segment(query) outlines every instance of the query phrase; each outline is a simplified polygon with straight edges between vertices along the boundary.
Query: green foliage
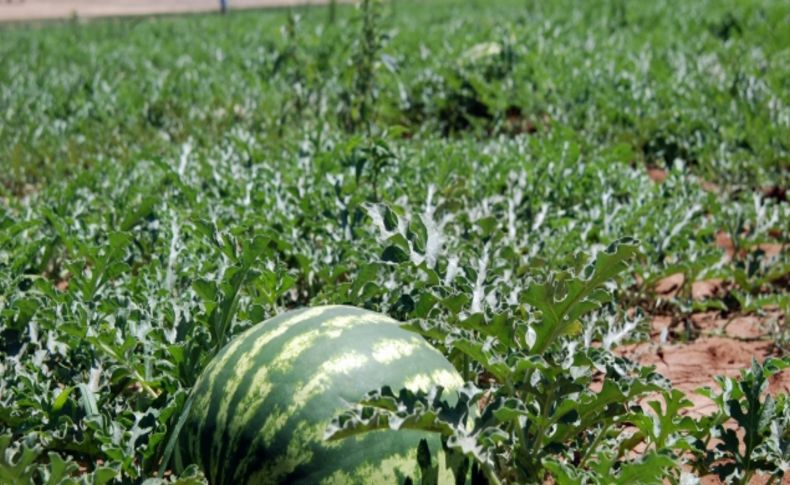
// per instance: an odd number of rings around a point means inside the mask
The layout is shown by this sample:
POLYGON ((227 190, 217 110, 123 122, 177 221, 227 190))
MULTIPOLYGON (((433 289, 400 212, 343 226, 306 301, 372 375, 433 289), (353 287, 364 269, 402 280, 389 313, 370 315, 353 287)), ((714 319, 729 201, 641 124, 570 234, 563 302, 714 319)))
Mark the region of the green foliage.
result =
MULTIPOLYGON (((424 395, 383 388, 361 397, 365 405, 337 418, 334 437, 380 427, 431 429, 444 437, 445 455, 459 481, 591 483, 682 481, 681 471, 715 472, 741 482, 762 471, 777 477, 787 464, 787 395, 765 396, 765 377, 781 365, 770 359, 736 380, 722 380, 715 415, 698 419, 684 416, 689 399, 652 372, 610 352, 645 335, 655 312, 689 322, 695 311, 764 315, 778 353, 788 350, 788 128, 789 118, 787 2, 642 1, 554 2, 435 0, 429 9, 412 0, 367 1, 358 8, 342 5, 237 14, 0 26, 0 482, 200 483, 204 477, 193 468, 176 477, 162 464, 193 385, 205 366, 234 335, 290 308, 322 304, 350 304, 388 314, 425 337, 451 361, 467 383, 457 403, 437 389, 424 395), (709 277, 727 281, 729 293, 695 301, 691 285, 709 277), (685 280, 674 296, 657 295, 655 283, 678 272, 685 280), (664 169, 665 181, 654 183, 644 168, 664 169), (716 245, 726 235, 732 248, 716 245)), ((420 464, 429 483, 438 450, 420 450, 420 464)))
POLYGON ((625 239, 602 251, 576 274, 569 272, 551 272, 551 280, 543 282, 531 281, 515 299, 526 304, 489 317, 480 313, 446 326, 412 328, 445 344, 448 355, 461 355, 468 374, 479 375, 461 394, 462 398, 453 406, 441 400, 442 389, 437 389, 431 394, 412 393, 403 389, 396 396, 390 388, 375 391, 362 401, 363 407, 352 409, 335 420, 327 434, 332 440, 376 429, 419 429, 441 433, 451 448, 467 456, 478 464, 490 481, 500 480, 519 483, 540 481, 546 472, 544 462, 551 457, 566 457, 574 452, 592 455, 599 453, 600 437, 619 425, 635 420, 627 404, 642 395, 662 389, 662 382, 658 376, 595 348, 577 348, 578 343, 567 338, 584 331, 581 319, 612 297, 603 287, 609 280, 627 268, 627 262, 638 251, 635 242, 625 239), (591 387, 593 375, 599 370, 604 372, 603 387, 596 393, 591 387))
POLYGON ((743 369, 739 378, 717 378, 720 389, 718 393, 708 388, 699 391, 717 405, 717 413, 702 422, 706 427, 700 437, 708 443, 715 438, 718 443, 713 447, 709 446, 705 449, 697 450, 701 456, 696 465, 704 471, 711 471, 729 483, 748 484, 756 473, 765 473, 773 475, 772 479, 781 479, 790 458, 790 443, 788 436, 790 417, 786 394, 775 397, 764 395, 770 377, 784 369, 790 367, 790 359, 767 359, 763 364, 753 361, 751 369, 743 369))
MULTIPOLYGON (((340 120, 347 130, 354 131, 363 127, 369 134, 373 122, 376 98, 376 85, 375 81, 378 59, 384 39, 380 31, 380 0, 362 0, 359 5, 360 13, 361 29, 352 48, 353 52, 349 60, 349 65, 351 84, 340 96, 341 103, 340 120)), ((330 9, 336 8, 330 4, 330 9)))

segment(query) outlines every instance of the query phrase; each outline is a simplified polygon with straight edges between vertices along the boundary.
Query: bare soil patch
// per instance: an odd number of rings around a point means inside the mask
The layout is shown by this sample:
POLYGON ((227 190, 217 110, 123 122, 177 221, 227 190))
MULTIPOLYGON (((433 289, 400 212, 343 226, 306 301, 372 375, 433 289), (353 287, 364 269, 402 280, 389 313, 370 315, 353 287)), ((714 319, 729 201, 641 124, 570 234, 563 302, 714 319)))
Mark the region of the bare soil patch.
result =
MULTIPOLYGON (((692 319, 696 327, 704 332, 703 336, 691 341, 670 340, 661 343, 662 335, 670 335, 669 328, 673 319, 668 316, 656 316, 652 322, 651 341, 620 347, 618 353, 645 365, 654 365, 659 373, 668 378, 675 387, 685 392, 694 405, 682 413, 699 417, 714 412, 714 404, 705 397, 694 393, 698 388, 706 386, 716 389, 715 376, 737 377, 741 370, 749 368, 753 358, 761 362, 768 357, 777 355, 777 351, 766 329, 768 319, 779 317, 775 315, 764 316, 748 315, 726 318, 714 312, 695 314, 692 319)), ((790 392, 790 370, 786 370, 770 378, 768 391, 772 394, 790 392)))

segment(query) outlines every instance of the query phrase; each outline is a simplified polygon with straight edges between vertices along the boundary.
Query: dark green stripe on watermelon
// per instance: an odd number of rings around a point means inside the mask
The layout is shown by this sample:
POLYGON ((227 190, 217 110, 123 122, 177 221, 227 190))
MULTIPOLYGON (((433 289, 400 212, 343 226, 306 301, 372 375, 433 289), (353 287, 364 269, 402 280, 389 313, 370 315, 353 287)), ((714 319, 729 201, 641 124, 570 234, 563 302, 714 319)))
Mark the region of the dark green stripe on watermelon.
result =
POLYGON ((199 463, 212 484, 239 483, 318 483, 338 479, 344 483, 368 483, 372 480, 402 482, 406 475, 414 476, 418 467, 414 458, 419 439, 427 438, 433 451, 440 448, 438 436, 414 431, 381 431, 332 443, 323 442, 323 434, 330 419, 370 390, 383 386, 421 388, 439 384, 452 389, 460 386, 461 378, 446 359, 418 336, 400 328, 396 321, 382 315, 352 307, 330 306, 292 311, 257 325, 234 339, 209 364, 193 390, 191 411, 180 437, 177 464, 199 463), (389 475, 370 475, 387 468, 391 469, 389 475))

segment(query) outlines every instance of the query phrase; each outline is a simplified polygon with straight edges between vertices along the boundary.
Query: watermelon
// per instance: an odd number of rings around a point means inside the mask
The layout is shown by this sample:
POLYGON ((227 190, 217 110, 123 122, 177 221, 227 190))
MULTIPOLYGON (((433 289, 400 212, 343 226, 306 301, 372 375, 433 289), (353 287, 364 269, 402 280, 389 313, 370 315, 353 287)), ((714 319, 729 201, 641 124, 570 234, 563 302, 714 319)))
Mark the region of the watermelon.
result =
MULTIPOLYGON (((416 452, 420 439, 426 439, 432 452, 442 450, 438 435, 414 430, 380 430, 332 442, 324 441, 324 434, 330 419, 361 399, 368 391, 388 385, 395 389, 427 390, 434 385, 443 385, 450 395, 462 385, 462 378, 445 358, 418 335, 400 328, 398 322, 384 315, 348 306, 321 306, 291 311, 256 325, 239 335, 218 353, 198 379, 190 397, 175 453, 175 467, 179 470, 190 464, 199 464, 211 484, 266 483, 402 483, 407 476, 416 479, 419 475, 416 452)), ((441 459, 440 478, 450 476, 441 459)))

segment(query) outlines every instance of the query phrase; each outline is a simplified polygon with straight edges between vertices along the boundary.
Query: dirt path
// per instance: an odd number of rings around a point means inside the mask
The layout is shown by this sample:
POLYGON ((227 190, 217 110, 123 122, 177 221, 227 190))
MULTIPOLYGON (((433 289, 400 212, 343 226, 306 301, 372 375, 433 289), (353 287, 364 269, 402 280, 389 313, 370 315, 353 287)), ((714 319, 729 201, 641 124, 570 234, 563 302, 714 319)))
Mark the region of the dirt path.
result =
MULTIPOLYGON (((86 18, 174 13, 219 11, 220 0, 77 0, 0 0, 0 22, 14 22, 68 18, 75 16, 86 18)), ((291 6, 326 3, 326 0, 228 0, 229 9, 242 9, 284 6, 291 6)))

